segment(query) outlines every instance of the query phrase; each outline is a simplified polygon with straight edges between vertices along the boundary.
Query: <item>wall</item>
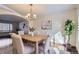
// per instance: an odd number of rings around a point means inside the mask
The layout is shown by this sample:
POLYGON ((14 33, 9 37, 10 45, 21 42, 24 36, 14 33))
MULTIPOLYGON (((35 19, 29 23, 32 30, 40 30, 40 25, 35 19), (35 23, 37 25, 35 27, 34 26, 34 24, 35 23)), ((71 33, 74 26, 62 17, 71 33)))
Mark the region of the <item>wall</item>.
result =
POLYGON ((64 22, 68 19, 69 19, 73 20, 76 25, 75 27, 75 31, 73 33, 71 37, 70 43, 74 46, 76 46, 76 32, 77 28, 76 30, 77 24, 77 18, 76 9, 71 9, 73 10, 70 10, 63 12, 50 15, 49 14, 44 16, 39 16, 38 19, 34 20, 32 26, 33 24, 33 26, 36 30, 37 31, 40 33, 49 34, 53 34, 53 35, 59 31, 63 32, 64 35, 64 22), (42 30, 41 28, 41 24, 45 21, 47 20, 52 20, 52 29, 50 30, 42 30))
POLYGON ((78 8, 77 9, 77 13, 78 17, 76 18, 78 18, 77 22, 78 26, 77 24, 77 30, 76 39, 77 37, 76 42, 76 46, 79 54, 79 5, 77 6, 78 8))
POLYGON ((12 23, 13 25, 13 32, 16 32, 19 27, 19 23, 12 23))
POLYGON ((29 26, 28 21, 26 21, 24 22, 19 23, 19 29, 25 32, 26 33, 28 33, 28 24, 29 26))

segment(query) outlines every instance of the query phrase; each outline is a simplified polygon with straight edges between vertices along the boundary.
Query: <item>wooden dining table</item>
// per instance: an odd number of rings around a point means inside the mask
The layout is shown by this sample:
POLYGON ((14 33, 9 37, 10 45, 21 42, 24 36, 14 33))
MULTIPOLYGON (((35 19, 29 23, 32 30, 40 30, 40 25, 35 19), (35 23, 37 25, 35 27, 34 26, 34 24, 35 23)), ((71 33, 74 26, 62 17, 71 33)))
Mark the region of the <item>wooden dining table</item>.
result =
POLYGON ((32 41, 30 42, 35 42, 35 48, 37 55, 39 51, 39 47, 38 46, 40 41, 42 41, 48 38, 48 36, 46 35, 40 35, 42 34, 32 36, 32 35, 27 34, 25 35, 21 35, 21 37, 25 40, 32 41))

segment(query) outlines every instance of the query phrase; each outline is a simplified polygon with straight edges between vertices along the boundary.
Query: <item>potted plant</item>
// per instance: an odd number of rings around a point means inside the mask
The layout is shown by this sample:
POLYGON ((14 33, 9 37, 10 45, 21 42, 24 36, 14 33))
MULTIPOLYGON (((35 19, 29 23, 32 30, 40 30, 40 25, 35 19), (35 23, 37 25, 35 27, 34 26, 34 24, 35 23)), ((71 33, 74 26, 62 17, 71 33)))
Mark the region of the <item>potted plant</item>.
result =
POLYGON ((68 38, 68 40, 66 46, 68 48, 72 45, 69 44, 70 40, 70 37, 75 28, 75 25, 72 20, 68 19, 65 23, 64 27, 65 25, 65 30, 64 28, 65 32, 65 33, 68 38))

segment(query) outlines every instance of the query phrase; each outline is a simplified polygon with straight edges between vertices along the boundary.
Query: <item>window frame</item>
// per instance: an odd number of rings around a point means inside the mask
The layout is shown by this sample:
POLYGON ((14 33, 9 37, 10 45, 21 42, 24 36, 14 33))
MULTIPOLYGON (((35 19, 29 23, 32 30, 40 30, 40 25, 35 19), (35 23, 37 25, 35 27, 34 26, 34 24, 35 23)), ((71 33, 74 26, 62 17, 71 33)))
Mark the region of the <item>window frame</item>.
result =
POLYGON ((13 24, 9 23, 0 23, 0 28, 1 26, 0 31, 1 32, 9 32, 13 31, 13 24), (7 26, 6 28, 4 27, 7 26))

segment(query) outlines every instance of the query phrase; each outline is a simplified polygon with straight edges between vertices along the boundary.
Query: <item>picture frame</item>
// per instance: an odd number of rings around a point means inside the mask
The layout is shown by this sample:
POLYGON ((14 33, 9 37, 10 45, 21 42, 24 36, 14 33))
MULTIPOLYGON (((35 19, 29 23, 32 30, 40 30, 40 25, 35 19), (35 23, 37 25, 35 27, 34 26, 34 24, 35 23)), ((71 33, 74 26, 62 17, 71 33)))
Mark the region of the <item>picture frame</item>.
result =
POLYGON ((44 21, 41 26, 41 29, 46 30, 51 30, 52 28, 52 20, 46 20, 48 21, 44 21))

